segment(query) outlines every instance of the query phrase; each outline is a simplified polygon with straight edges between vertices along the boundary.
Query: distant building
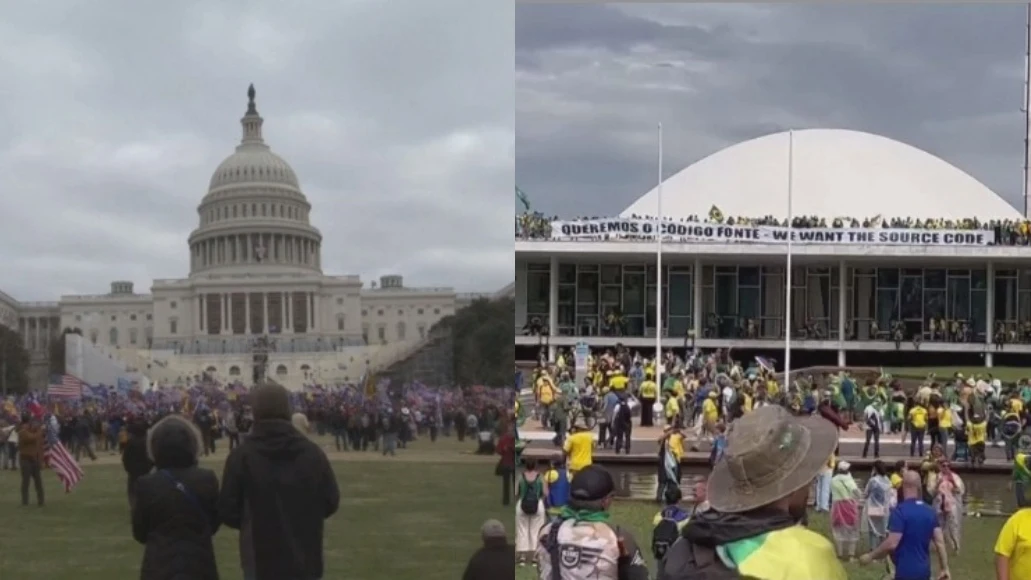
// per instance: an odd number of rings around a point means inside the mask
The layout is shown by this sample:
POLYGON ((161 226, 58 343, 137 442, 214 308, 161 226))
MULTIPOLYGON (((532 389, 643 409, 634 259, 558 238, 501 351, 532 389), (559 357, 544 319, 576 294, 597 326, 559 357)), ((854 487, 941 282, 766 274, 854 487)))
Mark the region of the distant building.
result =
POLYGON ((643 351, 654 350, 657 334, 665 347, 733 348, 778 357, 789 329, 792 334, 795 364, 890 366, 1014 365, 1031 359, 1031 244, 1023 214, 965 172, 928 153, 881 136, 846 130, 807 130, 792 133, 792 216, 826 224, 789 230, 769 223, 788 216, 789 135, 778 133, 734 145, 697 162, 662 182, 662 214, 666 220, 661 273, 656 267, 657 188, 644 194, 616 217, 548 221, 542 216, 519 216, 515 243, 517 358, 532 360, 540 347, 569 347, 583 340, 599 348, 619 343, 643 351), (786 235, 793 235, 790 320, 786 315, 786 235), (657 288, 661 288, 662 318, 656 319, 657 288), (894 218, 911 218, 911 223, 891 225, 894 218))
POLYGON ((242 123, 242 139, 236 150, 217 167, 198 209, 199 224, 189 236, 190 272, 186 278, 154 280, 149 294, 137 293, 130 281, 113 281, 107 294, 62 296, 57 303, 19 302, 0 292, 0 322, 20 332, 33 359, 32 384, 46 384, 48 344, 65 328, 80 328, 98 352, 161 383, 206 371, 222 379, 250 379, 253 362, 251 356, 256 337, 268 335, 274 344, 267 373, 294 388, 305 380, 356 380, 370 367, 383 366, 416 347, 436 322, 453 313, 468 297, 459 298, 453 288, 406 288, 400 275, 385 276, 366 286, 357 275, 328 276, 321 269, 322 233, 308 221, 312 208, 292 167, 267 146, 252 91, 242 123))

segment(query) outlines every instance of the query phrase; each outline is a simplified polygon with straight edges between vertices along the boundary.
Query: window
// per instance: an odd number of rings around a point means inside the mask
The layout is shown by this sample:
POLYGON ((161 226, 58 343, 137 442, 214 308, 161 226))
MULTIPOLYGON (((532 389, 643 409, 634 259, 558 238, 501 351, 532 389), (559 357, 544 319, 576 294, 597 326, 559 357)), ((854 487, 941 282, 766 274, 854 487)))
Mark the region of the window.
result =
POLYGON ((148 314, 150 313, 146 314, 146 319, 147 321, 151 321, 152 319, 152 314, 148 314))
POLYGON ((425 326, 419 324, 418 328, 418 332, 420 339, 425 339, 426 335, 426 330, 425 326))
POLYGON ((113 346, 117 346, 118 342, 118 329, 113 327, 109 329, 109 343, 113 346))
POLYGON ((404 311, 401 309, 397 310, 398 316, 404 316, 404 311))
POLYGON ((379 309, 377 313, 378 316, 383 316, 385 310, 379 309))
POLYGON ((130 320, 132 321, 136 321, 137 317, 135 314, 131 314, 130 316, 130 320))
POLYGON ((397 336, 398 340, 405 340, 406 334, 406 324, 402 321, 397 323, 397 336))
POLYGON ((345 317, 342 313, 337 316, 337 325, 338 331, 343 331, 345 328, 345 317))
POLYGON ((75 321, 77 322, 81 322, 82 318, 82 316, 80 315, 76 315, 75 317, 75 321))
POLYGON ((91 329, 89 333, 90 337, 91 343, 95 345, 97 343, 98 339, 98 331, 95 329, 91 329))
POLYGON ((172 309, 176 309, 177 307, 177 302, 175 301, 171 301, 170 304, 170 308, 172 309))
POLYGON ((336 300, 337 305, 343 305, 344 301, 343 297, 338 297, 336 300))
POLYGON ((173 318, 172 318, 170 319, 169 320, 169 334, 173 335, 177 334, 177 319, 173 318))
POLYGON ((369 340, 369 329, 368 325, 363 325, 362 328, 362 339, 365 344, 368 344, 369 340))
POLYGON ((276 371, 277 376, 286 376, 288 373, 287 368, 285 365, 281 364, 277 366, 276 371))
POLYGON ((434 312, 434 315, 438 315, 440 314, 440 310, 439 308, 435 308, 433 312, 434 312))
POLYGON ((129 343, 132 345, 136 345, 138 340, 138 330, 135 328, 131 328, 129 331, 129 343))
POLYGON ((416 310, 418 315, 423 315, 424 313, 424 309, 420 308, 416 310))
POLYGON ((377 329, 378 338, 382 343, 386 343, 386 328, 384 325, 380 325, 377 329))
POLYGON ((239 376, 240 374, 240 368, 237 366, 231 366, 229 369, 229 375, 232 376, 239 376))
POLYGON ((367 310, 362 310, 362 316, 366 316, 367 314, 367 310))
POLYGON ((112 315, 111 317, 111 321, 113 322, 116 321, 116 315, 112 315))

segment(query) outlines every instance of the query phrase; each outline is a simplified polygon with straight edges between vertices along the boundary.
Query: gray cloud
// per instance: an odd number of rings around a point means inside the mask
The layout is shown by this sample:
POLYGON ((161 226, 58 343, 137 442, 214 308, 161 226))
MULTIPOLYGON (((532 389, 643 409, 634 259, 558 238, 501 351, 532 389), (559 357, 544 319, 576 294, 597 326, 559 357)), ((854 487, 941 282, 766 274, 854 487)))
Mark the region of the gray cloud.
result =
POLYGON ((197 224, 196 208, 207 189, 211 172, 238 142, 247 84, 255 82, 268 143, 293 166, 313 207, 312 221, 324 234, 323 265, 328 274, 358 273, 368 278, 397 271, 412 285, 453 285, 462 290, 495 290, 511 280, 510 196, 514 157, 512 5, 465 0, 283 4, 259 0, 245 7, 194 2, 141 5, 123 0, 86 4, 64 0, 37 7, 26 5, 7 9, 0 23, 0 212, 0 241, 5 249, 0 288, 22 300, 54 299, 62 293, 102 293, 111 279, 132 279, 145 288, 153 278, 183 277, 188 271, 187 235, 197 224))
POLYGON ((732 143, 791 128, 838 127, 878 133, 923 148, 963 168, 1016 205, 1020 200, 1024 117, 1019 111, 1023 78, 1024 7, 1002 5, 702 5, 520 5, 516 11, 516 180, 540 209, 565 215, 616 214, 655 183, 655 125, 662 121, 665 135, 664 166, 670 174, 732 143))

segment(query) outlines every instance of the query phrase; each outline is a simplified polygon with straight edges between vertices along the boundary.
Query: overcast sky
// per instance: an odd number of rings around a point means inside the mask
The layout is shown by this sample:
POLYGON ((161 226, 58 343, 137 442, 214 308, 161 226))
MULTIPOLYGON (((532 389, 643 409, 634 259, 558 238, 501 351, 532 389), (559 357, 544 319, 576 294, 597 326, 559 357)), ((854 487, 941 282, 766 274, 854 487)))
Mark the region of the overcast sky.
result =
POLYGON ((459 290, 494 291, 512 281, 512 208, 514 107, 512 83, 513 4, 472 0, 410 0, 283 3, 267 0, 240 3, 99 1, 56 0, 7 6, 0 26, 0 289, 21 300, 52 300, 63 294, 107 292, 110 280, 133 279, 138 291, 149 292, 151 279, 185 277, 189 270, 187 236, 198 225, 197 206, 206 192, 212 172, 239 142, 248 83, 254 82, 267 143, 294 167, 313 209, 312 222, 323 232, 323 268, 327 274, 360 274, 367 280, 385 273, 403 273, 407 285, 456 286, 459 290))
POLYGON ((928 151, 967 171, 1015 205, 1020 200, 1023 145, 1024 6, 1020 5, 846 5, 842 6, 710 4, 607 5, 519 5, 516 9, 516 181, 538 209, 566 217, 615 215, 655 185, 655 125, 664 123, 664 166, 667 176, 716 151, 740 141, 787 129, 842 128, 881 134, 928 151))

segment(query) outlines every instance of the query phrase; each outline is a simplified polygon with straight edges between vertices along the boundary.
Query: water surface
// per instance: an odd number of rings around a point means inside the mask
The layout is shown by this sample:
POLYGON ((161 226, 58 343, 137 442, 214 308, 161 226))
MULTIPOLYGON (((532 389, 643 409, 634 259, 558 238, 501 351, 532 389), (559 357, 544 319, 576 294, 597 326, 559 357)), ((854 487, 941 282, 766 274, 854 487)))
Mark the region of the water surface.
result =
MULTIPOLYGON (((1004 475, 972 474, 962 474, 967 493, 965 499, 967 511, 988 514, 1009 514, 1016 510, 1016 503, 1014 493, 1008 489, 1009 478, 1004 475)), ((656 468, 611 465, 605 467, 613 474, 617 488, 617 497, 635 500, 655 500, 658 481, 656 468)), ((705 479, 708 474, 707 468, 684 466, 681 485, 684 501, 690 503, 694 501, 694 486, 705 479)), ((866 472, 854 474, 861 489, 865 484, 866 472)))

